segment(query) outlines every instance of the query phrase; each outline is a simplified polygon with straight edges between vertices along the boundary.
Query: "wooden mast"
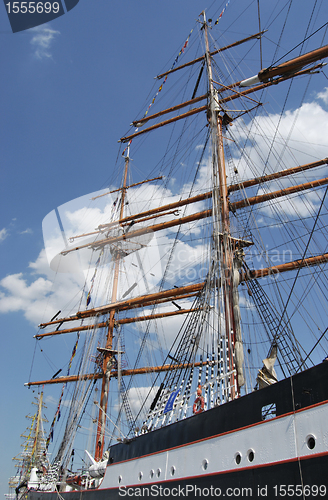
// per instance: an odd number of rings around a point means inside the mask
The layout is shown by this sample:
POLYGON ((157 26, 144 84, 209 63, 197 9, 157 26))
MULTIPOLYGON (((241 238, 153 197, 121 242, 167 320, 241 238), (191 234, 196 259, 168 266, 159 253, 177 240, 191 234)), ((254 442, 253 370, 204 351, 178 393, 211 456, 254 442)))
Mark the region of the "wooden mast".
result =
MULTIPOLYGON (((113 338, 114 322, 116 310, 112 309, 109 314, 107 338, 104 350, 104 357, 102 367, 104 376, 103 376, 100 400, 100 405, 97 428, 95 455, 95 460, 99 460, 103 457, 105 430, 106 416, 108 401, 108 393, 111 374, 111 361, 113 353, 113 338)), ((112 295, 111 301, 116 303, 117 297, 118 281, 121 255, 118 250, 114 255, 114 273, 112 295)), ((124 175, 121 198, 120 217, 121 220, 123 217, 125 198, 127 187, 127 175, 129 163, 129 147, 125 159, 125 164, 124 175)))
POLYGON ((208 32, 208 26, 206 20, 205 11, 201 12, 204 20, 203 25, 206 51, 205 56, 209 86, 209 103, 207 112, 212 136, 212 166, 213 188, 212 192, 213 202, 213 219, 214 225, 213 238, 215 242, 216 257, 221 269, 221 288, 223 292, 224 322, 225 320, 225 334, 227 341, 226 373, 230 373, 227 379, 226 386, 226 398, 230 398, 234 399, 238 394, 237 382, 234 370, 234 354, 235 332, 235 324, 233 312, 233 284, 232 279, 233 259, 233 255, 231 243, 228 194, 222 131, 223 125, 222 117, 220 113, 222 109, 219 104, 218 92, 214 89, 212 71, 211 54, 209 49, 208 32))

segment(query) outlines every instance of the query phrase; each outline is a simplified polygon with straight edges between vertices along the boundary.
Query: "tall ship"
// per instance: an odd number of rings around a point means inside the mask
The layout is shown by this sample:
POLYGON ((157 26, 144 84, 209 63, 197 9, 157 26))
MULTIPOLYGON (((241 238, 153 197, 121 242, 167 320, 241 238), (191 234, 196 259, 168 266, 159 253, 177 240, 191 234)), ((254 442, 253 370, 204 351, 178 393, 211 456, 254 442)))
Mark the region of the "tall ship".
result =
POLYGON ((44 415, 46 407, 43 401, 43 391, 32 403, 36 408, 36 411, 26 416, 29 423, 25 431, 20 437, 23 438, 22 451, 16 456, 12 458, 15 463, 16 474, 9 479, 9 493, 5 495, 8 500, 15 499, 20 490, 26 492, 28 483, 31 485, 34 479, 38 481, 37 473, 45 473, 50 466, 49 458, 47 452, 44 424, 48 422, 44 415))
MULTIPOLYGON (((54 375, 26 382, 26 386, 58 391, 55 415, 51 416, 46 448, 52 459, 48 467, 34 467, 25 485, 16 487, 16 497, 31 500, 110 500, 128 496, 202 497, 211 496, 274 498, 282 496, 327 497, 328 444, 327 279, 327 159, 322 147, 310 145, 311 125, 316 115, 305 97, 312 81, 322 78, 328 47, 324 42, 326 25, 292 44, 281 58, 275 51, 271 65, 262 64, 262 42, 275 36, 260 27, 255 34, 225 45, 221 29, 228 2, 218 18, 210 19, 204 10, 167 67, 156 77, 152 92, 127 133, 119 139, 120 151, 108 188, 58 207, 44 219, 43 233, 49 265, 57 274, 73 272, 84 279, 67 315, 59 311, 40 324, 36 338, 43 351, 46 347, 57 357, 67 355, 54 375), (306 112, 309 118, 295 141, 295 132, 306 112), (274 107, 266 111, 271 91, 274 107), (287 107, 287 98, 293 99, 292 110, 287 107)), ((323 84, 320 99, 328 98, 323 84)))

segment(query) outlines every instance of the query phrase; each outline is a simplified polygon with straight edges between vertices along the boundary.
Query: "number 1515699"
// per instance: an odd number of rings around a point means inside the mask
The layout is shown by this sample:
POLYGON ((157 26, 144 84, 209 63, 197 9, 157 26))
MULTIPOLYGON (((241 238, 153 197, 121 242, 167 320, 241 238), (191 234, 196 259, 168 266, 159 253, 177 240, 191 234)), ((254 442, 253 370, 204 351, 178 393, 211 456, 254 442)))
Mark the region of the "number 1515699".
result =
POLYGON ((31 14, 36 13, 40 13, 38 14, 44 13, 48 14, 52 12, 53 13, 58 13, 60 9, 60 6, 58 2, 52 2, 48 1, 44 2, 38 1, 13 1, 6 4, 8 14, 25 13, 29 13, 31 14))

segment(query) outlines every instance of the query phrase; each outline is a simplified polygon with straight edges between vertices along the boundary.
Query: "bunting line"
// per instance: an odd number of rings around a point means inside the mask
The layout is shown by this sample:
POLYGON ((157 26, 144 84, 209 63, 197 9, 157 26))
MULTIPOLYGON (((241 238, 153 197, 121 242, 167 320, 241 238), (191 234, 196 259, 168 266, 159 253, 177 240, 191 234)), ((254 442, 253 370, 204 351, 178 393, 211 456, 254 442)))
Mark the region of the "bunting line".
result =
POLYGON ((222 17, 226 9, 230 3, 230 0, 228 0, 228 1, 225 5, 222 11, 217 19, 214 24, 215 25, 216 25, 220 22, 219 21, 222 17))
MULTIPOLYGON (((168 73, 173 70, 178 61, 180 57, 184 52, 188 45, 189 41, 189 39, 193 31, 193 29, 192 28, 189 34, 180 51, 176 57, 171 67, 168 72, 168 73)), ((168 77, 168 74, 166 74, 164 80, 157 91, 144 114, 142 118, 142 119, 146 117, 150 109, 154 103, 158 95, 162 90, 164 85, 165 84, 168 77)), ((128 144, 125 148, 122 153, 123 157, 125 152, 131 144, 132 142, 132 138, 128 143, 128 144)), ((138 128, 136 128, 134 133, 138 131, 138 128)))
MULTIPOLYGON (((46 441, 46 449, 48 450, 49 445, 51 440, 53 442, 54 428, 56 421, 59 421, 61 414, 60 412, 61 404, 66 384, 65 382, 62 387, 62 389, 57 408, 52 422, 50 428, 48 437, 46 441)), ((70 370, 72 363, 72 361, 75 356, 80 336, 79 332, 77 335, 77 339, 74 345, 69 363, 67 372, 67 376, 69 376, 70 370)))
MULTIPOLYGON (((188 45, 189 41, 189 39, 193 31, 193 29, 192 29, 189 34, 183 46, 178 54, 175 59, 169 71, 172 71, 177 63, 181 54, 183 54, 188 45)), ((156 99, 159 93, 162 89, 168 77, 168 74, 166 74, 163 82, 160 86, 157 92, 153 98, 146 111, 143 117, 144 118, 146 117, 148 113, 151 106, 152 106, 156 99)))

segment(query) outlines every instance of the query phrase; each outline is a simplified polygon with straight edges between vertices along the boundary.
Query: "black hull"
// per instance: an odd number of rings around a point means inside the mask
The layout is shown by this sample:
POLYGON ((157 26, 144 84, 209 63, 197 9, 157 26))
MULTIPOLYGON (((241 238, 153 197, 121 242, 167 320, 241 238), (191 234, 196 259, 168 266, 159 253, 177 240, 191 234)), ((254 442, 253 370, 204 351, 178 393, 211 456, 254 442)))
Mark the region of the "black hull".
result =
MULTIPOLYGON (((110 460, 104 480, 98 489, 64 492, 60 492, 61 497, 70 500, 109 500, 127 497, 157 497, 173 498, 186 496, 194 498, 226 496, 232 498, 248 497, 253 498, 280 498, 284 497, 317 498, 326 498, 328 487, 328 433, 327 429, 328 413, 328 361, 276 384, 195 416, 141 436, 128 443, 121 443, 111 447, 110 460), (263 408, 274 403, 276 416, 269 420, 264 420, 263 408), (157 470, 162 470, 155 482, 149 475, 150 469, 157 470), (205 458, 209 458, 206 468, 200 467, 205 458), (230 461, 219 460, 225 452, 230 461), (240 451, 242 458, 238 463, 235 454, 240 451), (254 451, 255 458, 250 460, 249 451, 254 451), (313 447, 309 441, 309 435, 313 441, 313 447), (172 465, 175 469, 172 477, 172 465), (138 478, 141 470, 143 476, 138 478)), ((58 492, 29 491, 27 500, 58 500, 58 492)))
POLYGON ((117 444, 111 447, 110 456, 110 464, 115 463, 162 451, 216 435, 229 432, 263 422, 263 409, 266 405, 275 404, 277 417, 291 413, 328 400, 328 386, 325 382, 328 378, 328 362, 324 362, 310 369, 261 390, 254 392, 223 405, 141 436, 127 444, 117 444))
MULTIPOLYGON (((124 498, 161 497, 172 499, 179 497, 198 498, 210 497, 208 498, 225 497, 234 499, 246 497, 256 499, 264 498, 271 499, 287 497, 292 498, 328 498, 328 480, 327 476, 328 464, 328 455, 281 464, 233 472, 159 483, 154 484, 134 485, 127 487, 109 489, 89 490, 61 493, 61 497, 71 500, 116 500, 124 498)), ((29 491, 29 500, 60 500, 57 493, 44 493, 29 491)))

